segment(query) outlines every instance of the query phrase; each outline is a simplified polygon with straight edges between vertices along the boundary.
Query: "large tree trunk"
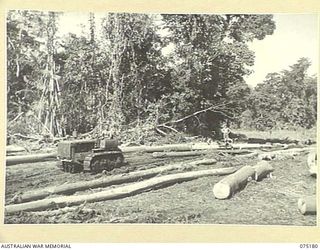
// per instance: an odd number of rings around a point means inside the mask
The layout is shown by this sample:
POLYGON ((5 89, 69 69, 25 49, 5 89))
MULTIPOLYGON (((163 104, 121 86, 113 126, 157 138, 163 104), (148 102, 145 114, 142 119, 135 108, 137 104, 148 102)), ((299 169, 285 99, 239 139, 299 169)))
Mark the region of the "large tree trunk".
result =
POLYGON ((298 208, 301 213, 301 214, 306 215, 315 215, 317 211, 316 206, 317 208, 316 196, 310 196, 312 197, 308 197, 300 198, 298 201, 298 208))
POLYGON ((31 191, 26 193, 22 194, 15 195, 11 202, 15 203, 21 203, 30 201, 35 200, 42 199, 53 194, 71 194, 80 191, 102 187, 137 181, 143 179, 150 178, 169 171, 176 170, 182 170, 194 167, 198 165, 204 165, 215 164, 217 160, 211 159, 204 159, 201 160, 183 163, 178 163, 165 166, 158 167, 146 170, 131 172, 127 174, 123 175, 118 175, 100 178, 95 180, 64 184, 59 186, 49 187, 31 191))
POLYGON ((264 176, 265 176, 274 169, 266 162, 260 162, 254 166, 245 166, 240 169, 236 172, 226 177, 214 185, 213 190, 214 196, 218 199, 225 199, 230 198, 233 194, 242 189, 246 186, 247 182, 253 179, 260 180, 264 176))
POLYGON ((108 189, 109 190, 94 193, 75 196, 65 196, 29 202, 20 204, 10 205, 6 206, 5 209, 6 214, 10 214, 23 211, 33 211, 42 210, 59 207, 60 208, 68 206, 80 205, 86 202, 88 203, 101 201, 113 199, 117 199, 126 197, 130 196, 152 189, 170 185, 181 182, 188 181, 198 178, 207 176, 216 175, 223 175, 232 173, 237 169, 230 167, 232 168, 214 169, 195 171, 185 173, 181 173, 162 176, 139 182, 120 187, 108 189))
POLYGON ((29 163, 43 161, 56 159, 57 153, 55 152, 51 152, 53 153, 34 154, 30 155, 12 156, 7 156, 6 159, 6 164, 7 166, 17 164, 25 163, 29 163))

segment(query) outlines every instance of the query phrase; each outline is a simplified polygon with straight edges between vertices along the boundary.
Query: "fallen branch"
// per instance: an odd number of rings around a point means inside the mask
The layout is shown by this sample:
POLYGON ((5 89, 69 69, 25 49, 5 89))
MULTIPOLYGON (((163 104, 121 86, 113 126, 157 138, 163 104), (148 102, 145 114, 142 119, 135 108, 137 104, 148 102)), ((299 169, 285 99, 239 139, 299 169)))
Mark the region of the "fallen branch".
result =
POLYGON ((166 133, 160 129, 159 128, 155 128, 156 131, 160 134, 164 136, 168 135, 166 134, 168 133, 166 133))
POLYGON ((154 178, 136 183, 114 188, 109 189, 104 191, 81 195, 75 196, 65 196, 35 201, 20 204, 10 205, 5 206, 5 214, 11 214, 23 211, 35 211, 48 209, 53 208, 79 205, 85 202, 89 203, 103 201, 113 199, 118 199, 130 196, 135 195, 141 192, 186 181, 189 181, 197 178, 214 175, 223 175, 232 173, 237 169, 230 167, 232 168, 214 169, 195 171, 184 173, 172 174, 154 178))
POLYGON ((8 127, 14 122, 21 117, 22 114, 23 116, 24 112, 22 112, 18 114, 13 120, 9 121, 8 122, 8 127))
POLYGON ((118 175, 106 177, 90 181, 85 181, 81 182, 64 184, 59 186, 49 187, 31 191, 21 194, 15 195, 11 201, 11 202, 16 203, 21 203, 30 201, 35 200, 42 199, 53 194, 72 194, 78 191, 82 191, 84 190, 105 187, 125 183, 132 182, 153 177, 166 172, 174 170, 182 170, 188 168, 192 168, 198 165, 211 164, 215 164, 217 160, 211 159, 204 159, 195 161, 183 163, 179 163, 162 166, 146 170, 131 172, 127 174, 123 175, 118 175))
MULTIPOLYGON (((204 113, 208 111, 216 112, 221 114, 225 116, 226 117, 233 118, 229 116, 222 111, 218 109, 219 107, 219 106, 212 106, 198 111, 197 111, 191 114, 181 118, 177 120, 170 121, 157 125, 158 126, 162 126, 170 124, 176 124, 196 116, 202 113, 204 113)), ((222 107, 224 106, 222 105, 220 105, 220 107, 222 107)))
POLYGON ((172 127, 168 126, 164 124, 160 125, 157 125, 157 127, 161 127, 166 128, 173 131, 173 132, 178 133, 179 133, 179 131, 172 127))
POLYGON ((35 137, 23 135, 19 133, 16 133, 9 136, 14 137, 18 137, 29 140, 33 140, 37 141, 42 139, 39 137, 35 137))

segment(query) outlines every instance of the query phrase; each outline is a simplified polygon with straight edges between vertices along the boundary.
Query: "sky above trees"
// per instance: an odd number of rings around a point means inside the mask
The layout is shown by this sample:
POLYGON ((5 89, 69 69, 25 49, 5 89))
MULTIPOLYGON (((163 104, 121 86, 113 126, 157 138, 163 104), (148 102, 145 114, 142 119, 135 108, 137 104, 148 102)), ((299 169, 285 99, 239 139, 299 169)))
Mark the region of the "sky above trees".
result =
POLYGON ((317 73, 318 67, 318 47, 319 43, 318 38, 318 16, 315 14, 275 14, 274 19, 276 23, 276 29, 273 35, 269 36, 262 40, 254 40, 249 46, 255 53, 256 57, 254 69, 255 72, 246 79, 248 84, 252 86, 262 82, 267 74, 271 72, 278 72, 283 70, 303 56, 310 59, 312 63, 309 69, 308 73, 312 75, 317 73))
MULTIPOLYGON (((255 53, 255 64, 252 68, 254 72, 250 76, 246 77, 247 84, 252 87, 263 81, 268 73, 282 71, 302 57, 306 57, 310 59, 312 64, 307 72, 312 75, 317 73, 318 66, 318 16, 315 14, 274 14, 274 19, 276 23, 276 29, 273 35, 269 36, 262 40, 256 40, 249 44, 249 46, 255 53)), ((89 29, 86 26, 89 14, 85 12, 80 13, 72 12, 67 12, 61 16, 59 21, 61 33, 66 33, 70 32, 80 34, 83 29, 89 29)), ((105 13, 95 13, 97 30, 99 30, 101 21, 105 13)), ((172 46, 170 46, 164 50, 166 54, 172 49, 172 46)))

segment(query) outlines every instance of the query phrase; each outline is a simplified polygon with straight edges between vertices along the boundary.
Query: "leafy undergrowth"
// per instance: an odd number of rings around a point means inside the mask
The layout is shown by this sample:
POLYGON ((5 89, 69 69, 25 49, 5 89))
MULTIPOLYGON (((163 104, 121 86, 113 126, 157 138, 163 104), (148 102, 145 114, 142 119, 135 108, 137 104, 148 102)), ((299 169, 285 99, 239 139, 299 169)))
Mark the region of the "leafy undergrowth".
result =
MULTIPOLYGON (((298 198, 316 194, 316 179, 309 176, 306 161, 308 155, 302 154, 292 159, 275 160, 270 162, 275 169, 272 178, 265 179, 260 182, 251 182, 241 191, 235 194, 232 198, 225 200, 218 200, 214 198, 212 190, 214 184, 224 177, 215 176, 196 179, 192 181, 184 182, 155 190, 151 190, 130 197, 114 200, 83 204, 80 209, 74 211, 52 215, 39 214, 32 212, 22 212, 17 214, 5 216, 5 223, 24 224, 57 223, 136 223, 221 224, 270 225, 305 225, 312 226, 316 225, 316 216, 302 216, 298 210, 297 205, 298 198)), ((103 174, 93 175, 88 173, 76 174, 68 174, 56 169, 54 161, 44 163, 22 164, 8 167, 6 178, 6 204, 10 203, 10 199, 18 192, 23 192, 49 186, 56 186, 64 183, 99 178, 103 174)), ((154 160, 150 155, 142 154, 133 154, 127 157, 130 164, 114 171, 113 174, 122 173, 172 163, 173 159, 154 160)), ((211 155, 219 160, 214 168, 233 166, 240 167, 247 164, 254 164, 257 160, 238 159, 238 157, 211 155)), ((185 161, 189 159, 177 159, 173 161, 185 161)), ((92 192, 95 190, 89 190, 85 192, 92 192)))

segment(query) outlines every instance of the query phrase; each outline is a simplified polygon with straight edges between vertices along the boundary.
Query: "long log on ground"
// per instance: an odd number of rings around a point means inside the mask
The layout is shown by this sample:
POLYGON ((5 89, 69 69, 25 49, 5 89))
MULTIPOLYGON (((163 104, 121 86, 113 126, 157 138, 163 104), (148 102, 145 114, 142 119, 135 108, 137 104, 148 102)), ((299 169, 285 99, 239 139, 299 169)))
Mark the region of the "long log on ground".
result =
POLYGON ((31 215, 40 216, 45 216, 47 217, 51 216, 55 216, 64 214, 68 213, 72 213, 74 214, 79 212, 83 214, 88 214, 96 212, 94 211, 96 210, 83 208, 80 206, 78 207, 67 207, 56 210, 42 211, 40 211, 30 212, 31 215))
MULTIPOLYGON (((184 143, 182 144, 172 144, 156 146, 131 146, 127 147, 125 146, 121 146, 120 148, 124 153, 135 152, 146 152, 151 153, 156 152, 177 151, 185 151, 206 150, 222 150, 226 148, 215 143, 210 144, 206 143, 196 143, 192 144, 184 143)), ((232 145, 233 149, 263 149, 278 148, 283 146, 266 145, 258 144, 257 144, 238 143, 232 145)))
POLYGON ((298 202, 298 208, 301 213, 301 214, 306 215, 315 215, 316 213, 316 198, 315 196, 312 196, 308 197, 304 197, 299 199, 298 202))
MULTIPOLYGON (((208 150, 196 150, 194 151, 176 152, 155 152, 151 155, 155 158, 178 157, 183 157, 198 156, 207 154, 213 151, 208 150)), ((216 152, 222 153, 225 153, 234 155, 239 154, 246 154, 251 153, 251 151, 243 150, 233 150, 229 149, 227 150, 223 149, 216 152)))
POLYGON ((43 161, 51 160, 56 159, 57 153, 55 152, 51 152, 53 153, 34 154, 29 155, 13 156, 7 156, 6 159, 6 166, 11 165, 25 163, 29 163, 43 161))
POLYGON ((274 143, 289 144, 293 143, 296 144, 300 142, 297 140, 292 140, 285 138, 286 139, 270 138, 265 139, 259 138, 248 138, 247 141, 249 143, 257 143, 261 144, 270 143, 274 143))
POLYGON ((258 156, 260 154, 257 152, 251 152, 251 153, 239 155, 237 155, 237 158, 253 158, 258 156))
POLYGON ((173 151, 188 151, 192 150, 192 145, 190 144, 167 144, 169 145, 152 146, 148 146, 145 148, 145 152, 156 152, 173 151))
POLYGON ((85 202, 89 203, 122 198, 134 195, 152 189, 170 185, 203 177, 215 175, 221 175, 230 174, 236 171, 236 169, 232 167, 228 168, 214 169, 194 171, 183 173, 173 174, 157 177, 132 184, 129 184, 124 186, 113 188, 103 191, 89 194, 58 197, 29 202, 20 204, 8 205, 5 208, 5 214, 11 214, 23 211, 34 211, 43 210, 51 208, 59 208, 83 204, 85 202))
POLYGON ((262 161, 253 167, 255 171, 255 178, 253 178, 257 181, 261 181, 264 177, 265 178, 271 174, 274 170, 274 169, 269 163, 265 161, 262 161))
POLYGON ((264 162, 259 162, 257 165, 253 166, 245 166, 240 169, 236 172, 224 178, 220 181, 214 185, 213 190, 214 196, 218 199, 225 199, 229 198, 235 193, 240 190, 244 188, 248 182, 249 181, 256 178, 258 179, 262 177, 265 173, 269 171, 270 167, 268 163, 264 162))
POLYGON ((152 168, 152 169, 136 171, 125 174, 111 176, 100 178, 95 180, 78 182, 74 183, 69 183, 58 186, 44 188, 27 192, 22 194, 17 194, 12 198, 11 202, 16 203, 21 203, 36 200, 42 199, 49 196, 53 194, 72 194, 78 191, 97 188, 106 187, 113 185, 137 181, 143 179, 150 178, 169 171, 182 169, 181 170, 192 168, 196 166, 205 164, 207 165, 216 163, 216 159, 204 159, 190 162, 173 164, 152 168))
POLYGON ((6 154, 12 154, 21 152, 25 152, 26 150, 27 149, 21 146, 15 145, 7 145, 6 148, 6 154))
POLYGON ((255 174, 255 169, 251 166, 244 166, 236 172, 226 177, 214 185, 213 190, 214 196, 218 199, 226 199, 230 197, 236 192, 240 190, 245 187, 248 181, 253 179, 255 174))
POLYGON ((159 158, 174 157, 182 157, 199 156, 204 155, 208 153, 208 151, 202 150, 198 150, 200 151, 195 151, 177 152, 155 152, 151 155, 155 158, 159 158))
POLYGON ((259 154, 259 159, 264 160, 271 160, 275 158, 278 158, 282 156, 283 158, 287 157, 293 157, 303 152, 305 152, 315 149, 312 147, 307 147, 303 148, 296 148, 283 150, 279 150, 270 152, 264 153, 259 154))

